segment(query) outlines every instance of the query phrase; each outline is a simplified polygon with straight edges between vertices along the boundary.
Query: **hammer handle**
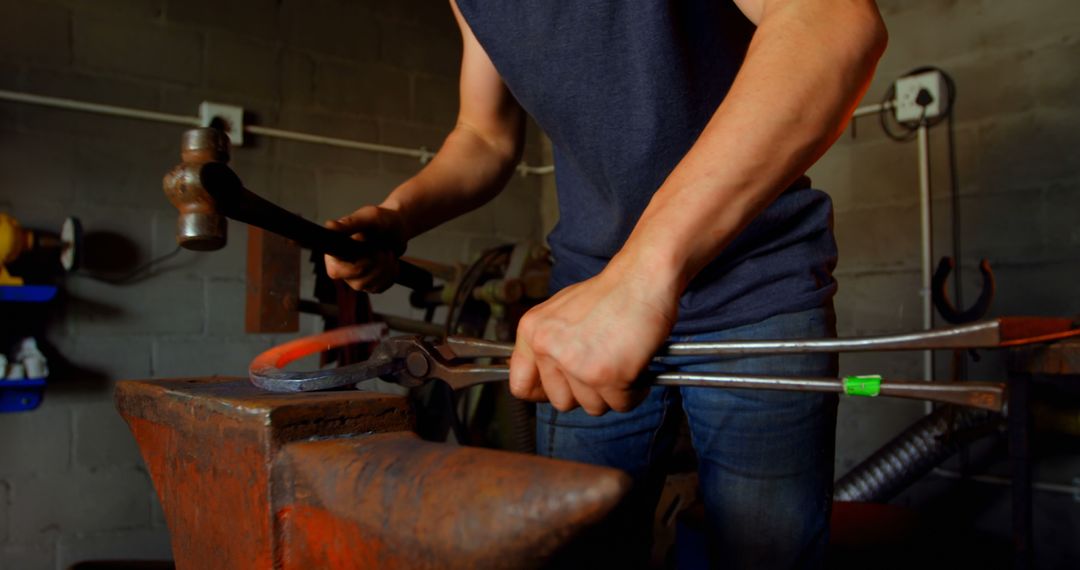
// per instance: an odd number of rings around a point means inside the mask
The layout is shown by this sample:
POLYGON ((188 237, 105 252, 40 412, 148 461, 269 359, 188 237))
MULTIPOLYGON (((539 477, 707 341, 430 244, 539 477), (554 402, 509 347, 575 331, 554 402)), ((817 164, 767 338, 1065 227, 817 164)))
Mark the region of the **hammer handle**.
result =
MULTIPOLYGON (((346 234, 331 230, 288 211, 244 188, 241 181, 226 164, 210 162, 204 165, 200 172, 201 184, 215 200, 218 210, 228 218, 261 228, 293 240, 303 247, 349 261, 372 256, 379 250, 375 245, 369 242, 356 241, 346 234)), ((430 289, 433 285, 432 274, 410 263, 398 260, 399 270, 395 282, 411 289, 420 290, 430 289)))

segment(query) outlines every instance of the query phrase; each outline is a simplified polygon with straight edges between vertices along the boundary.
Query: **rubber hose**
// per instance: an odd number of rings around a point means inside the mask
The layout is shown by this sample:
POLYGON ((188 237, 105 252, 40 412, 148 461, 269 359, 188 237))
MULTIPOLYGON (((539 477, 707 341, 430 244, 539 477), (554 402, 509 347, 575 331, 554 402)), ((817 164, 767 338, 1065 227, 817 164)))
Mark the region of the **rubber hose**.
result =
POLYGON ((959 450, 961 444, 952 434, 957 431, 970 429, 991 421, 991 415, 985 411, 964 409, 951 406, 944 406, 916 422, 837 481, 834 488, 834 500, 858 502, 887 502, 959 450))

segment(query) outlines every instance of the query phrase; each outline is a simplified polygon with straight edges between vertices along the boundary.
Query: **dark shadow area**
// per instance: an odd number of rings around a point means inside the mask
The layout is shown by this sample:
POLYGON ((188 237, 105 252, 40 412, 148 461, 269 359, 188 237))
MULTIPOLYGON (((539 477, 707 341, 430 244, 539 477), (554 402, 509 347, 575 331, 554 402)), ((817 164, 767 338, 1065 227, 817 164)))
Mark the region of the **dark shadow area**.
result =
POLYGON ((60 351, 48 341, 39 337, 38 346, 49 361, 50 372, 45 394, 61 392, 65 394, 95 394, 112 391, 113 381, 105 371, 85 366, 70 360, 60 351))
POLYGON ((123 308, 72 294, 66 291, 60 291, 56 302, 59 306, 56 312, 57 322, 59 323, 61 318, 65 319, 77 316, 85 320, 101 321, 114 320, 126 313, 123 308))
POLYGON ((128 272, 137 267, 140 260, 140 250, 139 245, 127 237, 113 232, 105 231, 93 231, 85 233, 83 240, 83 270, 91 274, 118 274, 128 272))
MULTIPOLYGON (((1017 567, 1014 562, 1013 494, 1008 482, 1011 475, 1007 434, 1003 432, 966 446, 961 452, 941 465, 947 471, 930 474, 913 484, 889 504, 838 503, 834 509, 832 542, 828 568, 849 569, 872 567, 884 569, 919 568, 959 568, 1004 569, 1017 567), (968 479, 981 474, 995 477, 994 481, 968 479)), ((1034 423, 1030 446, 1035 481, 1066 486, 1072 471, 1067 467, 1080 453, 1080 442, 1075 425, 1080 402, 1076 377, 1047 377, 1034 386, 1032 408, 1034 423)), ((1035 489, 1032 499, 1033 568, 1076 568, 1075 532, 1078 516, 1072 496, 1035 489)))
POLYGON ((51 302, 38 303, 20 302, 0 303, 0 323, 4 323, 0 330, 0 351, 7 355, 13 344, 26 337, 35 337, 40 341, 45 338, 45 334, 51 322, 57 321, 62 318, 59 298, 63 295, 59 293, 51 302))
POLYGON ((973 524, 981 514, 986 501, 971 485, 956 483, 949 494, 951 498, 924 512, 888 504, 839 503, 833 508, 833 538, 825 567, 838 570, 874 568, 882 570, 978 568, 988 570, 1012 568, 1012 545, 1008 539, 980 529, 973 524))
POLYGON ((82 267, 71 275, 78 278, 86 278, 117 286, 136 284, 158 275, 163 272, 189 264, 196 260, 196 256, 183 256, 179 262, 172 260, 184 251, 178 246, 168 253, 143 261, 139 245, 125 236, 109 232, 93 232, 87 234, 84 240, 82 267), (162 265, 168 261, 173 261, 167 265, 162 265))
POLYGON ((119 308, 94 301, 73 296, 61 289, 52 301, 44 303, 0 303, 0 321, 6 324, 0 331, 0 350, 6 354, 23 338, 34 337, 49 366, 49 376, 45 394, 56 391, 71 392, 102 392, 110 389, 110 379, 103 371, 87 367, 71 361, 48 340, 48 331, 55 326, 62 326, 63 321, 73 313, 103 320, 116 318, 124 312, 119 308))
MULTIPOLYGON (((831 524, 832 534, 827 567, 841 570, 866 568, 871 559, 874 567, 888 570, 914 568, 978 568, 991 570, 1012 568, 1012 544, 1008 535, 987 528, 985 521, 993 518, 1000 507, 1002 488, 993 488, 971 481, 947 479, 929 474, 891 503, 835 503, 831 524)), ((1007 455, 1006 439, 999 436, 983 440, 961 452, 963 471, 969 473, 983 473, 1007 455)))

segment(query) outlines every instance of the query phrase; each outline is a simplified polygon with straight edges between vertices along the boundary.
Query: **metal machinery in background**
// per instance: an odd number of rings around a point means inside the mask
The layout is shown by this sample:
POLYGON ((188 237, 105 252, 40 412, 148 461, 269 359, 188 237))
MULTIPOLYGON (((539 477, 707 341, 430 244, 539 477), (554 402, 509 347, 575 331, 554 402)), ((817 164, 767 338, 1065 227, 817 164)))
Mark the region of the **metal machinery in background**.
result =
MULTIPOLYGON (((497 247, 481 252, 471 264, 445 264, 411 257, 410 262, 429 272, 442 283, 429 289, 415 289, 409 299, 413 307, 424 311, 424 320, 374 313, 366 293, 358 293, 326 276, 321 256, 313 255, 312 262, 316 268, 315 300, 300 299, 298 310, 322 316, 326 330, 370 323, 384 323, 389 330, 438 338, 460 335, 510 342, 514 340, 518 321, 529 308, 546 299, 551 265, 549 251, 538 243, 526 241, 497 247)), ((535 408, 533 404, 512 398, 505 385, 489 384, 458 392, 440 384, 430 384, 413 391, 418 432, 424 439, 532 453, 535 445, 535 408)), ((320 361, 324 366, 332 362, 339 367, 361 362, 369 357, 374 343, 353 342, 347 343, 328 343, 320 361)), ((369 389, 379 389, 374 383, 369 389)))
MULTIPOLYGON (((410 299, 413 306, 425 310, 427 321, 432 320, 438 307, 445 306, 446 312, 442 337, 453 335, 488 338, 505 342, 514 341, 518 322, 527 310, 547 298, 551 264, 549 251, 539 243, 529 241, 492 248, 484 252, 470 265, 442 266, 420 263, 446 284, 428 291, 414 291, 410 299)), ((422 420, 420 433, 435 439, 444 439, 448 429, 458 442, 533 454, 535 446, 535 406, 512 397, 504 384, 493 384, 477 386, 458 395, 446 386, 436 384, 423 387, 422 397, 429 404, 426 409, 437 413, 422 420), (442 409, 453 413, 439 414, 442 409)))

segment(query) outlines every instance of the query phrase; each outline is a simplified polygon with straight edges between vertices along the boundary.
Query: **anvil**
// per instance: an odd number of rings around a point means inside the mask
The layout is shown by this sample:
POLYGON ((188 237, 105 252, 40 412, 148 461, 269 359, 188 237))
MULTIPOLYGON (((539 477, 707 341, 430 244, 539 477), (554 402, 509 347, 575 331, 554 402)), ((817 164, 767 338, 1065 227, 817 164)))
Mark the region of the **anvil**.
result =
POLYGON ((540 568, 587 528, 603 519, 629 490, 630 478, 617 470, 514 453, 422 441, 413 432, 413 415, 405 397, 351 390, 293 394, 266 393, 251 385, 247 378, 209 378, 125 381, 116 386, 116 404, 135 436, 160 499, 171 536, 176 566, 181 569, 444 568, 540 568))

